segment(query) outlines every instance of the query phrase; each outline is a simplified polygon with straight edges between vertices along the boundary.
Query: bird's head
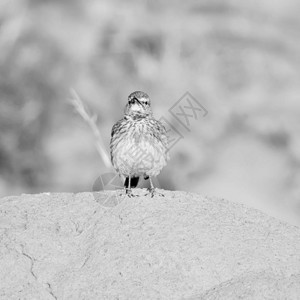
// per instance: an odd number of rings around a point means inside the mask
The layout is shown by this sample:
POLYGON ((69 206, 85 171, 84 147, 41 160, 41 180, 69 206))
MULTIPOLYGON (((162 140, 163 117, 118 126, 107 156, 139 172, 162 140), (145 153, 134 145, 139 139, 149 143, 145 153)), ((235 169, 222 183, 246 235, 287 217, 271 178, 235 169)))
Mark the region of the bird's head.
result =
POLYGON ((125 114, 128 115, 137 115, 135 114, 142 115, 151 115, 152 113, 151 107, 150 104, 150 100, 149 96, 145 93, 141 91, 135 91, 128 96, 128 102, 125 108, 125 114))

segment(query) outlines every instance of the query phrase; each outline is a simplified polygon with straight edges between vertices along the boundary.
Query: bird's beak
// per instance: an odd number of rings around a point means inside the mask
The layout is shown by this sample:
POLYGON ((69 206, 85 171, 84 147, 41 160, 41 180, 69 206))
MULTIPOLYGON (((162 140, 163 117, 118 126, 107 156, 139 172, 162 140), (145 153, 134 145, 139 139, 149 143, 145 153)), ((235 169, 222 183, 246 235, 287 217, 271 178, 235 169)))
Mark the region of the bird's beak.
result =
POLYGON ((133 99, 139 103, 139 104, 143 106, 141 102, 136 98, 133 99))

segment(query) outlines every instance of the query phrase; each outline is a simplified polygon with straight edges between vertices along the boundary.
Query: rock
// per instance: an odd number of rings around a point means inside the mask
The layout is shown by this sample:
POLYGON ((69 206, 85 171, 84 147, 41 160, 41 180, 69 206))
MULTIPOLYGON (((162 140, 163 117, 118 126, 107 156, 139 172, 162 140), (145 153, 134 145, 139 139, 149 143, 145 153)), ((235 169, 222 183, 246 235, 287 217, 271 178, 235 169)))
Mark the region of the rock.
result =
POLYGON ((300 228, 283 223, 256 210, 221 199, 205 198, 197 194, 182 192, 163 191, 165 197, 156 196, 152 198, 144 195, 146 190, 137 189, 133 191, 140 196, 131 198, 120 196, 120 191, 110 191, 94 193, 24 195, 0 199, 0 299, 181 299, 300 299, 300 228))

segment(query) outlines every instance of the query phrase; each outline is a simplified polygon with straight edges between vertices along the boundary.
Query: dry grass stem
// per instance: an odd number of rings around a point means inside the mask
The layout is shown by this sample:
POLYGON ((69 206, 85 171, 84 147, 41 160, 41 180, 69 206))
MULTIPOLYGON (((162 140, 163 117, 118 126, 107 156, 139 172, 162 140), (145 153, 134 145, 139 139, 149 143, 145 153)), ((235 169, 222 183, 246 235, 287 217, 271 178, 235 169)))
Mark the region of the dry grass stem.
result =
POLYGON ((92 115, 88 110, 79 96, 77 92, 73 89, 71 89, 70 92, 72 96, 70 100, 71 104, 75 108, 76 112, 80 115, 90 128, 95 138, 95 144, 98 152, 103 161, 104 165, 108 168, 112 168, 109 156, 106 151, 104 145, 100 131, 97 125, 97 115, 95 114, 92 115))

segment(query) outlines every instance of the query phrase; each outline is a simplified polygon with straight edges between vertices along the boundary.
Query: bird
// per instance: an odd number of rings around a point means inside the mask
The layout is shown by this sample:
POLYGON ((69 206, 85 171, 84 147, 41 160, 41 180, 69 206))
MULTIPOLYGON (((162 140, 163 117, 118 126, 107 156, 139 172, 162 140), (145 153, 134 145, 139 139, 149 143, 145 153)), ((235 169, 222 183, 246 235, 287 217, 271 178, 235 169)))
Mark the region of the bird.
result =
POLYGON ((137 187, 140 177, 142 176, 150 181, 150 186, 149 191, 152 198, 156 193, 162 195, 164 194, 157 193, 153 184, 152 178, 157 176, 166 165, 170 158, 168 149, 169 143, 166 129, 162 122, 154 118, 149 97, 145 92, 139 91, 135 91, 128 96, 128 101, 125 107, 123 118, 114 124, 111 131, 110 150, 112 164, 116 171, 123 180, 126 193, 129 197, 134 196, 131 189, 137 187))

